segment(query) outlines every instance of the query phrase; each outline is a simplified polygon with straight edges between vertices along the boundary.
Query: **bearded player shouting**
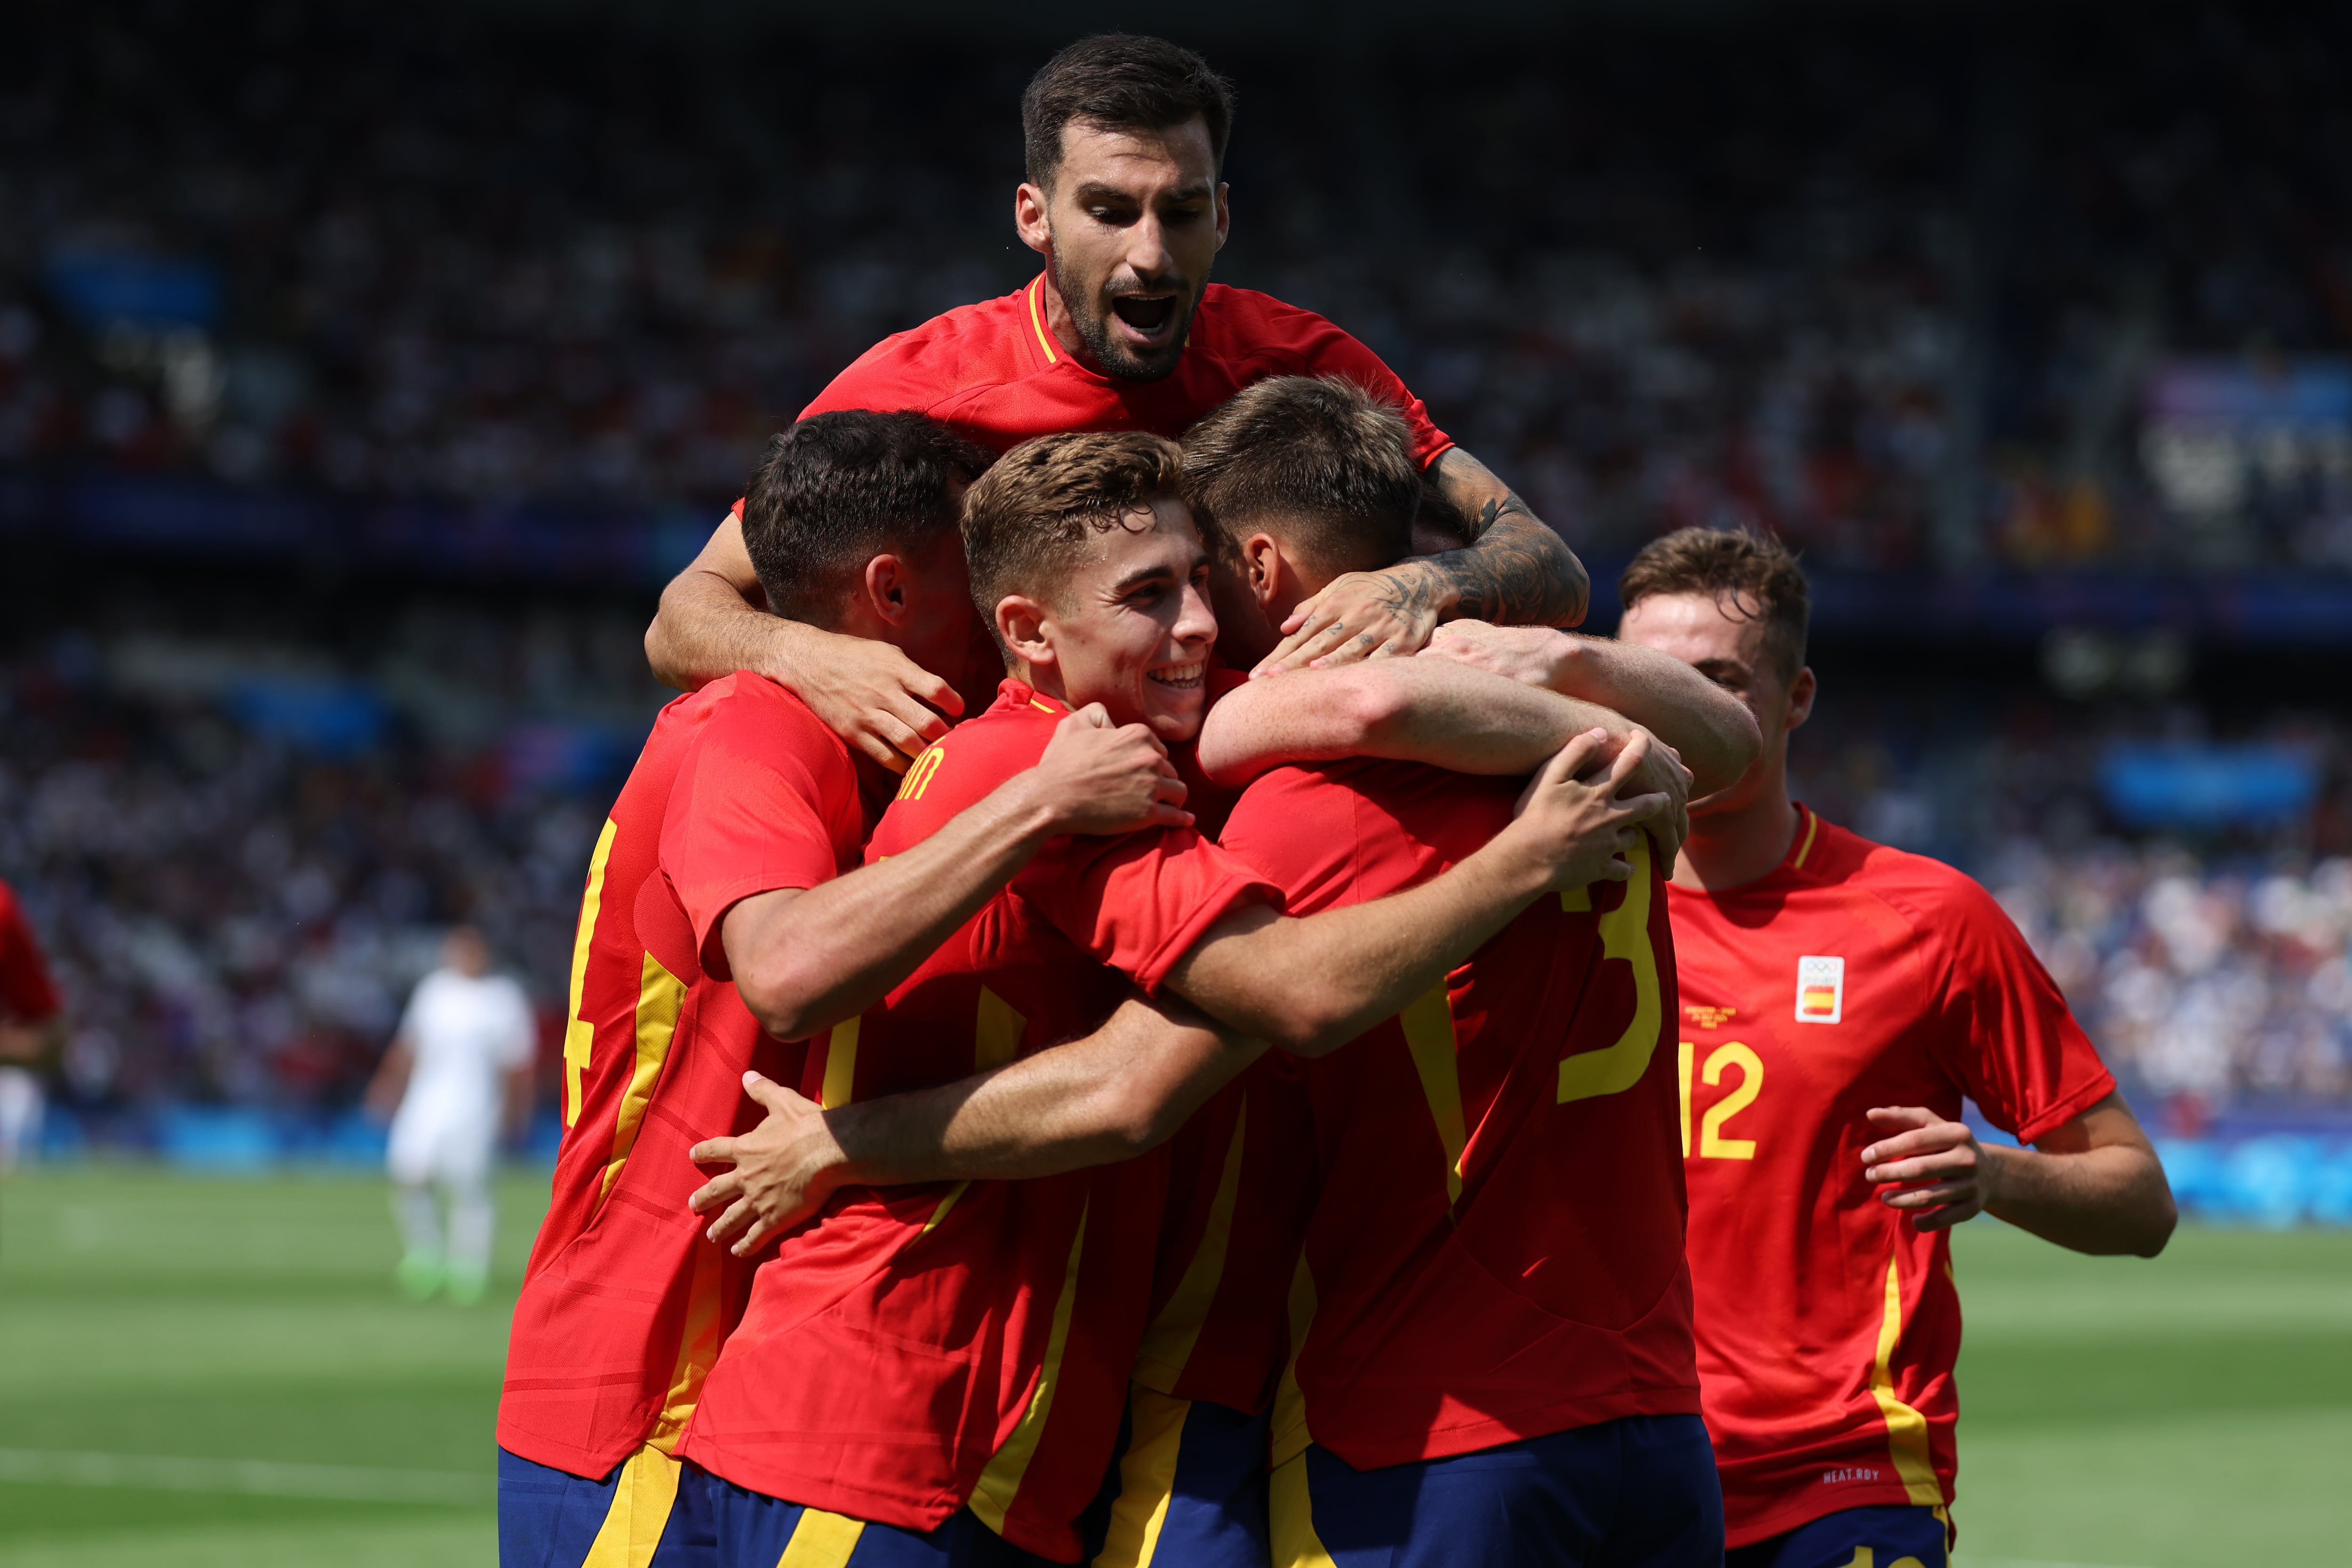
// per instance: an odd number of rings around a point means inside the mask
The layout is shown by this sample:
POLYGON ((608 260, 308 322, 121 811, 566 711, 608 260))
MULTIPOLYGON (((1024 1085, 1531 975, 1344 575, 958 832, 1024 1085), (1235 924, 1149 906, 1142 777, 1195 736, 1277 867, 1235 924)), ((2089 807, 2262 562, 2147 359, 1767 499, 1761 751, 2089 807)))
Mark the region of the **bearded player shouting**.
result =
MULTIPOLYGON (((1787 738, 1811 714, 1817 681, 1804 662, 1809 590, 1796 562, 1777 542, 1691 528, 1652 542, 1621 577, 1622 640, 1677 656, 1744 700, 1760 724, 1765 749, 1737 784, 1690 804, 1690 826, 1668 889, 1678 976, 1688 1233, 1702 1394, 1723 1485, 1729 1568, 1933 1568, 1947 1562, 1954 1491, 1959 1302, 1950 1267, 1948 1227, 1983 1211, 2078 1252, 2155 1256, 2176 1219, 2164 1172, 2114 1081, 2022 936, 1981 887, 1941 863, 1860 838, 1788 797, 1787 738), (1981 1145, 1960 1119, 1963 1095, 2028 1147, 1981 1145)), ((1445 627, 1431 650, 1556 686, 1581 642, 1554 632, 1445 627)))
MULTIPOLYGON (((1262 294, 1208 281, 1231 217, 1222 168, 1235 107, 1233 88, 1196 54, 1157 38, 1108 34, 1069 45, 1037 72, 1022 99, 1026 178, 1014 194, 1014 228, 1046 268, 1017 293, 958 308, 877 345, 848 367, 803 412, 912 409, 944 421, 1001 452, 1027 438, 1061 432, 1139 430, 1174 438, 1242 388, 1274 375, 1342 375, 1406 416, 1416 463, 1472 532, 1465 548, 1338 579, 1299 609, 1261 669, 1416 651, 1441 621, 1455 618, 1570 626, 1583 616, 1588 580, 1575 557, 1506 485, 1433 426, 1422 404, 1372 352, 1328 321, 1262 294)), ((667 590, 646 644, 656 674, 688 689, 743 668, 767 675, 795 694, 858 751, 899 772, 963 710, 950 682, 886 644, 846 637, 767 615, 741 533, 740 507, 667 590)))

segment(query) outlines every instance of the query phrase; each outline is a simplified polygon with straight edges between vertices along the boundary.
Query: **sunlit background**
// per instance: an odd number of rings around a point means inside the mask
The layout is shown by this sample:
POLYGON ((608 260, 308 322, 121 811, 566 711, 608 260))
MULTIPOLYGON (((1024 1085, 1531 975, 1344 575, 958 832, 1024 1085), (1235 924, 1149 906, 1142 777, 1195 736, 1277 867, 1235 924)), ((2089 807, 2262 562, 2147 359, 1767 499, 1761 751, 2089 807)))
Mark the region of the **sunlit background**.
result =
MULTIPOLYGON (((2153 1131, 2196 1227, 2141 1273, 2062 1258, 1990 1227, 1964 1238, 1962 1559, 2159 1568, 2329 1557, 2351 1521, 2313 1457, 2352 1451, 2352 20, 2324 6, 1793 5, 1205 6, 1192 14, 712 0, 700 5, 47 4, 0 14, 0 863, 50 953, 70 1018, 33 1163, 0 1187, 0 1564, 141 1563, 167 1536, 182 1562, 488 1562, 488 1465, 503 1310, 399 1304, 365 1084, 443 929, 477 922, 535 998, 553 1060, 582 873, 604 811, 662 698, 638 646, 658 585, 702 541, 767 436, 868 343, 1032 274, 1009 223, 1021 83, 1059 41, 1119 25, 1197 43, 1239 84, 1231 241, 1217 275, 1324 312, 1371 344, 1591 565, 1606 630, 1615 572, 1645 538, 1684 524, 1772 529, 1801 547, 1815 584, 1820 714, 1794 748, 1801 798, 1866 835, 1944 858, 1987 882, 2027 931, 2153 1131)), ((514 1155, 499 1301, 510 1296, 556 1131, 549 1109, 514 1155)))

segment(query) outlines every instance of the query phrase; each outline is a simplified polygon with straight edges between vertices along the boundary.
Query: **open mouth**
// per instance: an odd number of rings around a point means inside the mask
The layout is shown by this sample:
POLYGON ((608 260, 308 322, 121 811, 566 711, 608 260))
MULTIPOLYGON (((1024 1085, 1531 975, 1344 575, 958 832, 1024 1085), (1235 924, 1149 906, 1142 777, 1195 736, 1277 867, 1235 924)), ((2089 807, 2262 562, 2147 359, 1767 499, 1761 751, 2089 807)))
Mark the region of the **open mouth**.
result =
POLYGON ((1178 300, 1173 295, 1142 296, 1132 295, 1115 298, 1111 303, 1112 310, 1121 321, 1145 337, 1158 336, 1168 329, 1173 319, 1178 300))
POLYGON ((1166 667, 1147 672, 1148 678, 1156 684, 1180 690, 1196 689, 1202 684, 1205 669, 1205 660, 1193 663, 1166 667))

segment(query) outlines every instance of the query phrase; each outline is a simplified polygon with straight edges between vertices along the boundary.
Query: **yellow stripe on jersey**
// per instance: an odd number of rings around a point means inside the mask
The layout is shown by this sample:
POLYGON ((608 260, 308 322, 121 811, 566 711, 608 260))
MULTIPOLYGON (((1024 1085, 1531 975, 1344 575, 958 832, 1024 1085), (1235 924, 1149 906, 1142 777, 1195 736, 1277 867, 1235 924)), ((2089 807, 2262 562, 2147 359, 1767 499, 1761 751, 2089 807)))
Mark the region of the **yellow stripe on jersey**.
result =
POLYGON ((1591 895, 1590 884, 1563 889, 1559 893, 1561 911, 1570 913, 1589 913, 1592 911, 1591 895))
POLYGON ((680 1464, 662 1450, 647 1445, 630 1457, 623 1465, 606 1516, 582 1562, 582 1568, 648 1568, 673 1510, 679 1480, 680 1464))
POLYGON ((971 1185, 969 1179, 956 1183, 943 1197, 917 1235, 917 1240, 935 1230, 971 1185))
POLYGON ((1946 1501, 1932 1464, 1926 1417, 1896 1395, 1891 1373, 1892 1356, 1902 1329, 1900 1286, 1896 1258, 1890 1256, 1885 1286, 1884 1313, 1869 1384, 1888 1430, 1891 1458, 1913 1504, 1937 1508, 1946 1501))
POLYGON ((1400 1021, 1443 1148, 1449 1206, 1459 1199, 1463 1185, 1462 1158, 1466 1141, 1465 1121, 1461 1100, 1455 1039, 1446 989, 1442 984, 1409 1005, 1400 1016, 1400 1021))
POLYGON ((1034 280, 1025 293, 1029 315, 1036 339, 1050 364, 1058 363, 1059 356, 1049 335, 1044 327, 1039 304, 1039 295, 1042 289, 1043 275, 1034 280))
POLYGON ((575 934, 563 1050, 564 1063, 562 1123, 567 1130, 576 1122, 581 1110, 583 1073, 591 1061, 593 1025, 583 1016, 585 973, 595 927, 600 913, 603 885, 617 825, 608 817, 601 831, 592 856, 575 934))
POLYGON ((1026 1022, 1026 1018, 993 992, 983 985, 978 1002, 975 1029, 975 1072, 1011 1062, 1018 1054, 1026 1022))
POLYGON ((631 1078, 616 1112, 610 1153, 599 1185, 598 1203, 607 1196, 628 1157, 671 1045, 687 991, 686 985, 669 973, 651 952, 642 956, 640 994, 635 1028, 635 1060, 631 1078))
POLYGON ((806 1507, 777 1564, 777 1568, 847 1568, 866 1526, 866 1521, 806 1507))
POLYGON ((834 1026, 828 1037, 824 1070, 821 1089, 821 1104, 828 1110, 850 1103, 853 1092, 858 1048, 860 1017, 852 1017, 834 1026))
POLYGON ((719 1325, 721 1297, 720 1258, 717 1246, 698 1242, 694 1249, 694 1273, 690 1285, 682 1333, 669 1387, 648 1443, 666 1453, 671 1452, 698 1402, 699 1392, 717 1358, 720 1345, 719 1325))
POLYGON ((1147 1568, 1152 1562, 1172 1497, 1184 1424, 1192 1404, 1139 1385, 1131 1389, 1130 1440, 1119 1462, 1119 1492, 1113 1504, 1102 1550, 1094 1562, 1093 1568, 1147 1568))
POLYGON ((1810 808, 1800 808, 1805 810, 1806 826, 1802 843, 1792 864, 1792 869, 1801 869, 1814 840, 1820 819, 1810 808))
POLYGON ((1273 1568, 1337 1568, 1314 1527, 1306 1458, 1304 1452, 1275 1467, 1269 1479, 1269 1528, 1273 1568))
POLYGON ((1627 853, 1632 870, 1622 904, 1600 916, 1596 925, 1603 942, 1603 960, 1621 960, 1631 963, 1635 991, 1634 1016, 1620 1038, 1609 1047, 1569 1056, 1559 1064, 1558 1103, 1623 1092, 1641 1079, 1658 1041, 1663 1008, 1655 952, 1648 933, 1652 898, 1650 880, 1652 855, 1648 835, 1641 834, 1627 853))
POLYGON ((1247 1109, 1245 1100, 1237 1117, 1201 1241, 1164 1308, 1147 1330, 1138 1352, 1137 1380, 1163 1395, 1171 1392, 1191 1357, 1220 1284, 1228 1252, 1243 1165, 1247 1109))
POLYGON ((974 1514, 1000 1536, 1050 1415, 1076 1298, 1089 1202, 1082 1210, 1067 1261, 1064 1284, 1054 1311, 1043 1367, 1026 1411, 983 1469, 967 1503, 974 1514))
POLYGON ((1312 1443, 1302 1391, 1297 1382, 1297 1365, 1301 1350, 1308 1336, 1317 1307, 1317 1295, 1308 1263, 1302 1256, 1295 1269, 1287 1303, 1290 1351, 1273 1404, 1270 1424, 1270 1461, 1276 1467, 1302 1452, 1312 1443))

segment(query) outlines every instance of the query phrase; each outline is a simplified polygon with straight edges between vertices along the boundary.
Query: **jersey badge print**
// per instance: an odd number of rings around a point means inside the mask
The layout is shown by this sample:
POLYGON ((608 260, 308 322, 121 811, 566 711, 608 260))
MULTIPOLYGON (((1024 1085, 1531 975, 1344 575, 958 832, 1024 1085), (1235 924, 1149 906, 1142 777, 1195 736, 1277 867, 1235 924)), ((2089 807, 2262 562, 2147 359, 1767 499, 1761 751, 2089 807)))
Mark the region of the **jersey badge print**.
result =
POLYGON ((1842 1022, 1845 961, 1840 956, 1806 955, 1800 957, 1795 1016, 1800 1023, 1835 1024, 1842 1022))

